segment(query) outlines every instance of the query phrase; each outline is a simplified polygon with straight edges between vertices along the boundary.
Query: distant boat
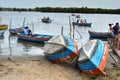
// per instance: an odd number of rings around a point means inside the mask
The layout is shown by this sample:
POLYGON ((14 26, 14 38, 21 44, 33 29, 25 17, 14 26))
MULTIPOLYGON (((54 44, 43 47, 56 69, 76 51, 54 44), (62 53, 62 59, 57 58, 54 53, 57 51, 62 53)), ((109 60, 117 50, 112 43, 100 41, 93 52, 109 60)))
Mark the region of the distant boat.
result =
POLYGON ((80 18, 80 15, 76 15, 76 18, 80 18))
POLYGON ((39 34, 33 34, 29 36, 25 36, 24 34, 18 34, 18 39, 20 40, 33 42, 37 42, 42 43, 46 41, 47 41, 53 37, 52 35, 39 34))
POLYGON ((0 30, 4 30, 8 29, 8 25, 4 24, 2 25, 0 25, 0 30))
POLYGON ((73 26, 74 25, 80 26, 91 27, 92 23, 83 23, 73 22, 73 26))
POLYGON ((18 27, 20 28, 9 29, 10 34, 13 35, 17 35, 17 33, 23 33, 25 31, 23 29, 26 27, 18 27))
POLYGON ((45 43, 44 50, 45 57, 49 60, 53 62, 64 62, 68 60, 72 60, 74 58, 78 56, 78 47, 76 41, 67 36, 59 35, 57 36, 56 36, 50 39, 49 41, 45 43))
POLYGON ((108 54, 109 56, 108 51, 108 44, 103 43, 103 41, 94 39, 95 40, 91 40, 89 41, 84 45, 82 47, 79 51, 79 57, 77 61, 78 68, 81 69, 79 70, 91 76, 100 75, 105 75, 104 69, 106 65, 108 58, 108 54))
POLYGON ((50 17, 41 19, 42 22, 47 23, 51 23, 53 21, 49 18, 50 17))
POLYGON ((88 31, 88 32, 90 36, 90 38, 99 38, 106 39, 112 37, 110 33, 111 32, 98 32, 92 31, 88 31))

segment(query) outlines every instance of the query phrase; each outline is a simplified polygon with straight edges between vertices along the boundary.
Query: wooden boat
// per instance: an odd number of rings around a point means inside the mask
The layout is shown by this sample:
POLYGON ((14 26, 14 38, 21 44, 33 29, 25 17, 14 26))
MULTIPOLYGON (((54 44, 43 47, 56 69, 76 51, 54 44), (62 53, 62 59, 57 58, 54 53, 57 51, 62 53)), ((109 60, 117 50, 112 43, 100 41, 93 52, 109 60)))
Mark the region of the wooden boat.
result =
POLYGON ((82 26, 91 27, 92 23, 83 23, 73 22, 73 25, 82 26))
POLYGON ((4 25, 0 25, 0 30, 4 30, 8 29, 8 25, 2 24, 4 25))
POLYGON ((88 32, 90 36, 90 38, 99 38, 106 39, 112 37, 110 32, 98 32, 92 31, 88 31, 88 32))
POLYGON ((91 40, 89 41, 83 46, 82 47, 79 51, 79 57, 77 61, 78 68, 81 69, 79 70, 91 76, 102 75, 106 76, 105 75, 104 68, 105 68, 108 58, 108 44, 104 44, 103 41, 99 40, 91 40))
POLYGON ((17 33, 23 33, 25 31, 23 29, 26 27, 18 27, 20 28, 9 29, 10 34, 13 35, 17 35, 17 33))
POLYGON ((80 15, 76 15, 76 18, 80 18, 80 15))
POLYGON ((67 36, 59 35, 57 36, 56 36, 52 38, 47 42, 45 43, 44 50, 45 57, 49 60, 53 62, 64 62, 68 60, 72 60, 74 58, 78 56, 78 47, 76 42, 74 42, 76 41, 67 36))
POLYGON ((29 36, 27 36, 23 34, 18 34, 18 39, 20 40, 34 42, 38 42, 42 43, 46 41, 47 41, 53 37, 52 35, 39 34, 33 34, 29 36))
POLYGON ((49 19, 46 18, 41 19, 42 22, 47 23, 51 23, 52 21, 52 20, 48 18, 49 19))

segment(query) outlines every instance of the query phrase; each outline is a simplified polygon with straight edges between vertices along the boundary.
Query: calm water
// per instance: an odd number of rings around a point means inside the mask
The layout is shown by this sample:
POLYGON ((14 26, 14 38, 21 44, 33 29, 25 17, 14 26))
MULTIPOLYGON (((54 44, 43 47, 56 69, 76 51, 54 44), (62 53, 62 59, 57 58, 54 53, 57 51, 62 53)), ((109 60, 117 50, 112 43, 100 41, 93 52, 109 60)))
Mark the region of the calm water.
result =
MULTIPOLYGON (((71 13, 50 13, 32 12, 20 12, 22 13, 16 12, 0 12, 0 16, 2 19, 1 23, 10 25, 10 19, 12 19, 12 28, 21 27, 23 24, 24 17, 26 17, 26 19, 25 24, 29 26, 33 31, 33 33, 48 34, 52 35, 56 35, 61 34, 61 29, 63 25, 64 29, 64 35, 68 35, 69 33, 69 15, 70 17, 71 13), (44 16, 49 16, 53 21, 52 23, 48 24, 42 23, 41 20, 44 16), (34 24, 32 28, 32 23, 34 24)), ((31 43, 18 41, 17 36, 10 36, 10 40, 9 37, 9 31, 7 30, 5 30, 4 39, 0 39, 0 55, 4 56, 9 55, 13 56, 30 55, 44 55, 43 52, 43 46, 45 45, 38 43, 31 43)), ((79 14, 83 19, 87 19, 87 22, 92 22, 92 27, 77 27, 76 25, 76 29, 79 30, 79 31, 82 36, 82 38, 81 39, 79 35, 76 31, 75 34, 75 39, 77 40, 78 46, 79 48, 86 43, 89 39, 88 29, 89 30, 94 30, 102 32, 108 31, 108 23, 113 23, 120 22, 120 18, 119 20, 120 15, 104 14, 79 14)), ((73 18, 75 21, 75 17, 71 17, 73 21, 73 18)))

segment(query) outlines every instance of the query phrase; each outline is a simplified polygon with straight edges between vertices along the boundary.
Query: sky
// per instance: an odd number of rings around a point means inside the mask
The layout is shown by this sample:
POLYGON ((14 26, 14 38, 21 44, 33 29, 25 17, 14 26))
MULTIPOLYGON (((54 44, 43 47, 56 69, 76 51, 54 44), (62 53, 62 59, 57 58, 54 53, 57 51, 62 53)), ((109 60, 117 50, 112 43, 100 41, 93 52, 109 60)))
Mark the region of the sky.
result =
POLYGON ((114 0, 0 0, 0 7, 5 7, 9 8, 7 7, 12 8, 28 8, 43 7, 76 7, 81 8, 81 7, 96 8, 101 8, 112 9, 116 9, 120 8, 120 0, 115 0, 115 3, 114 0))

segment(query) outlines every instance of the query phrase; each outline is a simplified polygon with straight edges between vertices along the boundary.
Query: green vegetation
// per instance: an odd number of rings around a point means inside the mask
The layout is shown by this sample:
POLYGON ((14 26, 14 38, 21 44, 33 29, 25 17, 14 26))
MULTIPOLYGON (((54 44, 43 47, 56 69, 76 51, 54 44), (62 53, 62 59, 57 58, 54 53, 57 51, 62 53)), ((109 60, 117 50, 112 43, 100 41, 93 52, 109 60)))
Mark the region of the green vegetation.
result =
POLYGON ((30 11, 43 12, 58 12, 71 13, 92 13, 105 14, 120 14, 120 9, 109 9, 95 8, 89 8, 85 7, 79 8, 74 7, 68 8, 54 7, 56 8, 50 7, 43 7, 29 8, 6 8, 0 7, 0 11, 30 11))

